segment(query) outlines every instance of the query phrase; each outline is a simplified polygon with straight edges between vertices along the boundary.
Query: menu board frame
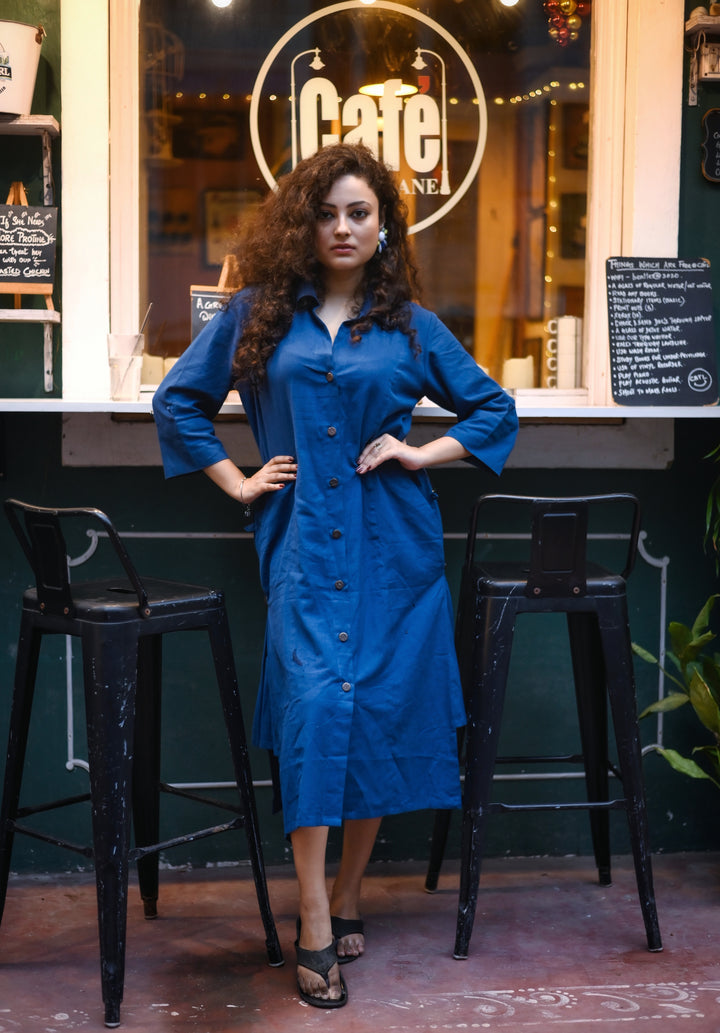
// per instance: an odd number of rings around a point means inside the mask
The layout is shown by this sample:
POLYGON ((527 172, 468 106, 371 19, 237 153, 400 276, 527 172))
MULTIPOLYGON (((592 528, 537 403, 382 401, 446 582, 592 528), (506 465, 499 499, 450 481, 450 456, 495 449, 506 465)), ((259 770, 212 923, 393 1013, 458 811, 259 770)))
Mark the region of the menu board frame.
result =
POLYGON ((606 270, 612 394, 615 403, 626 406, 703 406, 718 404, 717 369, 712 308, 712 288, 709 263, 705 259, 613 257, 607 259, 606 270))

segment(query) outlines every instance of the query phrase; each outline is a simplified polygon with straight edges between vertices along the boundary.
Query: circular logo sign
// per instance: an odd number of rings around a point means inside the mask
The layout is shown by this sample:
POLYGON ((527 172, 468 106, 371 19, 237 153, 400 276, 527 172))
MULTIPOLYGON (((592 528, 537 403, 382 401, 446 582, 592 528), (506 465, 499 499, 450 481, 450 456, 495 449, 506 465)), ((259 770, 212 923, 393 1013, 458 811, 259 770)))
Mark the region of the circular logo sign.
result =
POLYGON ((701 367, 697 367, 688 374, 687 381, 689 386, 693 391, 702 392, 709 390, 712 383, 712 378, 709 372, 705 369, 701 367))
POLYGON ((451 210, 468 190, 480 166, 487 136, 487 111, 481 81, 467 54, 451 34, 428 16, 388 0, 376 0, 371 6, 359 0, 346 0, 302 18, 280 38, 265 59, 256 79, 250 103, 250 131, 253 150, 264 179, 274 190, 278 176, 294 168, 298 161, 330 143, 362 141, 396 173, 399 190, 409 208, 409 233, 416 233, 435 223, 451 210))

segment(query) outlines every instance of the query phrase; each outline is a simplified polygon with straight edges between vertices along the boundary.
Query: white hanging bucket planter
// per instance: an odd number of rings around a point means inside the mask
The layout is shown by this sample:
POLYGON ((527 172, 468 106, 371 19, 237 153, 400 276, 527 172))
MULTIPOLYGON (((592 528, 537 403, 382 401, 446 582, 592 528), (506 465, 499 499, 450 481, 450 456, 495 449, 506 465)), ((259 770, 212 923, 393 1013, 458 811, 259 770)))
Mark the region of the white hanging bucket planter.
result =
POLYGON ((0 113, 18 116, 30 114, 38 67, 42 41, 46 33, 42 26, 27 25, 21 22, 0 20, 0 113))

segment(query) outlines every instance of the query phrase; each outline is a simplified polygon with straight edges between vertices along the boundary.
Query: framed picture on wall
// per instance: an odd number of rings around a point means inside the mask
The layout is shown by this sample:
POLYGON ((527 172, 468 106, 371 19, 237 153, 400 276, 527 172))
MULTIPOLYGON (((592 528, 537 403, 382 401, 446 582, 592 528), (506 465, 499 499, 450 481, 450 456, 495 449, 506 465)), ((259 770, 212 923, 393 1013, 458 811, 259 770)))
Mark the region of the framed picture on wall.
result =
POLYGON ((566 103, 562 105, 561 116, 562 147, 561 152, 563 168, 571 170, 587 170, 588 166, 589 136, 589 108, 587 104, 579 103, 566 103))
POLYGON ((560 198, 560 230, 561 258, 566 259, 581 259, 585 258, 587 211, 587 195, 583 193, 563 193, 560 198))
POLYGON ((244 158, 246 147, 242 126, 242 118, 239 112, 225 111, 209 111, 202 109, 181 109, 175 112, 176 123, 172 126, 172 154, 174 158, 188 159, 237 161, 244 158))
POLYGON ((204 198, 205 247, 205 264, 209 266, 222 266, 226 254, 231 250, 234 237, 244 218, 260 203, 262 196, 260 192, 253 190, 224 189, 205 191, 204 198))
POLYGON ((191 253, 197 245, 197 196, 191 187, 166 187, 163 192, 156 186, 150 187, 148 202, 148 238, 151 247, 160 249, 167 254, 191 253))

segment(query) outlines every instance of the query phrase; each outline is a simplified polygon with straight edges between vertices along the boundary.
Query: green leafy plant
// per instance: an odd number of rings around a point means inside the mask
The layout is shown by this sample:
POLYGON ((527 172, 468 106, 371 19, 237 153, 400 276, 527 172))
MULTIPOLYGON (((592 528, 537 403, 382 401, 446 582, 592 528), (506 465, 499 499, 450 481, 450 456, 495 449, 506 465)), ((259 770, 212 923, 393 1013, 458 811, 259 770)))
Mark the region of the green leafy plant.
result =
POLYGON ((692 757, 687 757, 670 748, 655 747, 675 770, 694 778, 710 780, 720 789, 720 653, 710 653, 707 648, 716 636, 709 626, 711 612, 719 595, 714 594, 706 601, 691 627, 673 621, 668 626, 671 648, 666 654, 667 660, 677 669, 677 676, 660 665, 659 659, 633 642, 633 651, 642 659, 659 667, 677 688, 641 712, 640 718, 659 712, 666 713, 690 704, 700 722, 711 735, 714 741, 693 747, 692 757))

